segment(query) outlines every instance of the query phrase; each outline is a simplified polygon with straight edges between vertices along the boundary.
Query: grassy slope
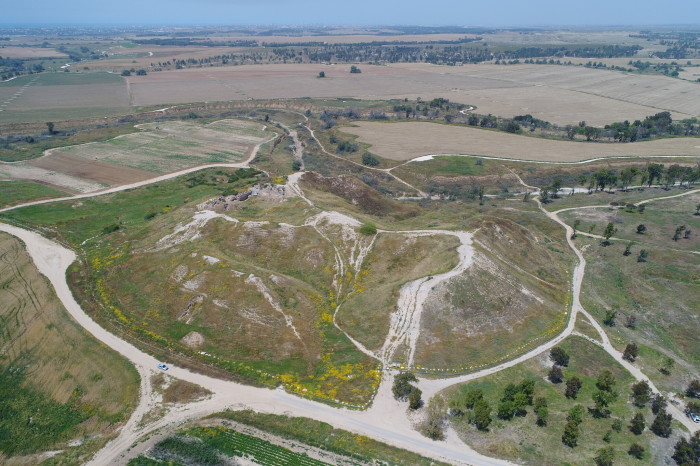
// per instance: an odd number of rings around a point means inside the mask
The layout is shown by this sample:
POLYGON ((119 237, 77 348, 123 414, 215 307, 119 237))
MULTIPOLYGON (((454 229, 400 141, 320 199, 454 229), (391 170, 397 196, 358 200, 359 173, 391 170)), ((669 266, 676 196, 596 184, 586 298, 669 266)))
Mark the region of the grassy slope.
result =
POLYGON ((126 419, 138 398, 138 375, 125 360, 102 346, 72 321, 58 301, 45 278, 38 273, 19 241, 3 233, 0 237, 0 263, 3 285, 0 289, 0 346, 3 356, 0 363, 4 388, 14 387, 0 395, 0 408, 5 414, 0 422, 1 438, 0 449, 7 454, 24 455, 51 449, 64 449, 68 441, 75 439, 86 439, 82 446, 70 448, 54 459, 74 462, 100 447, 118 424, 126 419))
POLYGON ((461 371, 491 364, 532 347, 561 330, 570 301, 568 292, 570 271, 572 266, 571 253, 563 242, 562 230, 555 224, 541 218, 541 213, 534 211, 517 213, 503 210, 477 220, 474 241, 476 251, 474 264, 464 274, 436 287, 427 302, 422 322, 423 330, 416 355, 416 363, 429 368, 449 368, 461 371))
MULTIPOLYGON (((5 214, 16 222, 37 225, 84 252, 87 259, 82 268, 71 269, 71 280, 83 298, 82 303, 111 328, 168 349, 183 352, 201 361, 267 384, 288 383, 290 389, 306 389, 305 394, 364 403, 376 384, 375 362, 359 352, 327 319, 319 321, 321 315, 328 312, 331 299, 327 294, 331 281, 332 255, 311 230, 298 236, 298 241, 285 244, 284 233, 274 225, 249 230, 242 225, 232 237, 225 221, 214 221, 206 228, 209 233, 196 252, 191 242, 185 242, 173 256, 163 253, 143 255, 143 250, 174 230, 176 223, 190 221, 195 205, 226 190, 241 190, 258 180, 249 177, 232 183, 225 182, 232 170, 211 170, 192 176, 117 194, 76 202, 59 203, 50 207, 31 207, 5 214), (194 294, 182 293, 182 285, 172 281, 169 276, 177 265, 196 266, 211 274, 211 298, 190 323, 176 320, 194 294), (312 337, 306 346, 300 345, 281 319, 254 287, 244 283, 246 276, 236 279, 230 269, 260 276, 273 295, 294 318, 299 330, 312 337), (230 324, 230 312, 211 304, 214 299, 227 300, 240 310, 257 312, 258 308, 288 334, 284 339, 274 340, 280 335, 265 326, 242 328, 230 324), (213 344, 204 350, 221 359, 199 354, 182 346, 179 340, 191 331, 199 331, 213 344), (314 273, 302 262, 317 255, 322 259, 314 273), (223 259, 222 263, 207 266, 201 258, 202 253, 223 259), (234 294, 241 286, 247 289, 246 300, 238 302, 234 294), (103 228, 119 224, 119 230, 106 235, 103 228), (287 283, 277 287, 271 274, 277 275, 287 283), (188 256, 193 251, 200 255, 196 261, 188 256), (267 241, 257 242, 261 234, 269 237, 267 241), (147 214, 157 214, 153 219, 145 220, 147 214), (356 376, 348 379, 348 371, 356 376)), ((293 199, 287 204, 252 203, 240 209, 241 220, 260 218, 299 223, 317 211, 293 199)))
POLYGON ((380 234, 371 253, 367 257, 363 271, 361 292, 353 294, 343 303, 337 316, 337 323, 354 338, 370 349, 377 349, 384 343, 389 327, 389 316, 394 311, 401 286, 410 281, 423 277, 446 272, 457 265, 457 258, 454 252, 459 245, 459 240, 454 237, 442 235, 431 237, 410 238, 404 235, 380 234))
MULTIPOLYGON (((640 437, 633 434, 628 430, 629 421, 637 410, 629 401, 630 384, 635 380, 600 348, 578 337, 571 337, 560 344, 571 356, 569 366, 564 369, 565 377, 578 376, 584 383, 575 401, 564 396, 564 384, 554 385, 545 379, 551 363, 547 354, 492 375, 452 389, 447 393, 450 399, 471 389, 483 389, 486 399, 495 411, 506 385, 530 378, 536 380, 535 397, 546 397, 549 409, 549 423, 544 427, 536 426, 532 407, 528 407, 526 416, 507 421, 497 419, 494 413, 489 432, 480 432, 459 417, 452 418, 452 424, 462 439, 478 451, 526 464, 591 464, 598 449, 609 446, 616 450, 615 464, 641 464, 626 454, 630 444, 636 442, 646 448, 645 462, 658 461, 660 457, 670 457, 669 450, 673 442, 657 438, 647 430, 640 437), (617 380, 616 389, 621 396, 610 406, 611 418, 595 418, 588 411, 584 416, 578 446, 573 448, 564 445, 561 440, 568 410, 578 403, 587 408, 594 406, 590 395, 595 391, 595 379, 605 369, 611 370, 617 380), (610 429, 614 419, 622 419, 623 427, 620 433, 613 431, 611 444, 604 442, 602 437, 610 429), (654 448, 653 458, 649 453, 654 448)), ((654 419, 649 407, 642 409, 648 424, 654 419)))

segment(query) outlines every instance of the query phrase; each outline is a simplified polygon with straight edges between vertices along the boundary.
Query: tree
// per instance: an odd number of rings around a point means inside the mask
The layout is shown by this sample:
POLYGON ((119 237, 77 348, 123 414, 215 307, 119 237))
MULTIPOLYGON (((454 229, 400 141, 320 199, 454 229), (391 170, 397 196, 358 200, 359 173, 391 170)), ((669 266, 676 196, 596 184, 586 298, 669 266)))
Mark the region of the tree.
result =
POLYGON ((318 75, 318 78, 324 78, 326 77, 325 72, 326 71, 320 71, 318 75))
POLYGON ((658 413, 651 426, 650 429, 653 432, 658 436, 662 437, 667 438, 671 435, 672 431, 672 416, 663 410, 658 413))
POLYGON ((641 407, 645 406, 650 400, 652 392, 650 387, 647 381, 640 381, 634 384, 633 384, 631 388, 633 397, 633 401, 636 406, 641 407))
POLYGON ((626 345, 623 355, 623 359, 624 359, 630 362, 634 362, 639 353, 638 346, 634 343, 630 343, 626 345))
POLYGON ((369 152, 365 152, 362 157, 362 163, 367 166, 373 166, 371 167, 377 166, 380 164, 380 160, 373 154, 369 152))
POLYGON ((569 355, 563 348, 559 347, 553 347, 550 351, 550 359, 556 364, 560 366, 564 366, 564 367, 568 366, 569 360, 569 355))
POLYGON ((685 437, 681 437, 674 447, 674 453, 672 457, 678 465, 695 465, 700 463, 700 433, 696 432, 688 441, 685 437))
POLYGON ((634 243, 630 242, 626 245, 626 247, 623 253, 624 256, 628 256, 631 255, 631 247, 634 245, 632 244, 634 243))
POLYGON ((550 187, 544 187, 540 189, 540 196, 541 202, 546 204, 550 202, 549 196, 550 194, 550 187))
POLYGON ((546 398, 542 397, 534 398, 534 411, 537 416, 537 422, 536 420, 538 426, 546 426, 548 417, 548 406, 546 398))
POLYGON ((613 447, 605 447, 598 450, 597 455, 594 459, 597 466, 612 466, 615 454, 613 447))
POLYGON ((139 69, 136 73, 137 76, 145 76, 147 75, 147 71, 144 69, 139 69))
POLYGON ((552 383, 557 384, 562 382, 563 380, 563 374, 561 368, 555 364, 554 364, 550 370, 548 374, 548 378, 552 383))
POLYGON ((414 387, 411 391, 408 396, 409 404, 409 409, 414 410, 419 409, 422 404, 421 395, 422 397, 422 391, 419 389, 414 387))
POLYGON ((631 421, 630 427, 630 431, 637 435, 641 435, 645 429, 646 425, 643 413, 637 412, 634 416, 631 421))
POLYGON ((582 386, 582 382, 579 378, 574 376, 567 380, 566 385, 565 396, 568 398, 576 399, 578 393, 582 386))
POLYGON ((609 443, 612 441, 612 431, 608 429, 602 438, 604 442, 609 443))
POLYGON ((497 411, 497 415, 500 419, 507 420, 511 420, 515 413, 515 409, 513 401, 502 401, 498 406, 497 411))
POLYGON ((694 214, 695 215, 700 215, 700 203, 696 205, 696 210, 694 214))
POLYGON ((399 374, 394 377, 394 382, 392 388, 393 395, 396 399, 405 400, 409 396, 411 392, 415 387, 410 383, 418 381, 413 373, 409 372, 404 372, 399 374))
POLYGON ((552 195, 553 198, 559 198, 558 193, 561 189, 562 182, 560 178, 556 178, 551 185, 552 195))
POLYGON ((617 230, 612 222, 609 222, 606 227, 603 233, 603 237, 605 238, 604 245, 609 245, 610 243, 610 238, 617 233, 617 230))
POLYGON ((628 450, 628 455, 632 456, 637 459, 643 459, 644 454, 645 452, 645 448, 637 443, 632 443, 634 444, 631 444, 628 450))
POLYGON ((615 326, 615 321, 617 313, 617 311, 615 310, 607 310, 603 322, 606 326, 612 327, 615 326))
POLYGON ((566 445, 572 448, 576 446, 577 444, 579 433, 579 425, 571 420, 566 423, 563 435, 562 436, 562 442, 566 445))
POLYGON ((583 420, 583 416, 585 413, 585 408, 581 405, 576 405, 570 409, 567 414, 567 421, 571 421, 579 425, 583 420))
POLYGON ((645 224, 639 224, 636 230, 637 234, 643 234, 646 232, 647 228, 645 224))
POLYGON ((661 411, 666 409, 667 404, 667 400, 662 395, 657 393, 652 399, 651 407, 652 411, 653 414, 657 414, 661 411))
POLYGON ((121 76, 122 76, 126 77, 131 76, 131 72, 128 70, 124 70, 121 72, 121 76))
POLYGON ((362 72, 356 65, 352 65, 350 69, 350 73, 354 74, 358 74, 362 72))
POLYGON ((489 404, 483 399, 479 399, 474 405, 474 423, 478 430, 484 431, 488 429, 488 427, 491 422, 491 408, 489 404))
POLYGON ((627 328, 634 329, 636 328, 636 321, 637 319, 635 315, 632 314, 626 317, 625 325, 627 328))
POLYGON ((596 383, 596 387, 601 390, 606 391, 612 391, 616 383, 616 379, 610 370, 604 370, 598 377, 596 383))
POLYGON ((700 380, 696 379, 693 379, 689 384, 685 392, 687 396, 695 398, 700 398, 700 380))
POLYGON ((670 375, 673 367, 674 367, 675 361, 672 357, 666 357, 662 366, 660 369, 661 372, 666 375, 670 375))
POLYGON ((637 260, 637 262, 646 262, 648 257, 648 251, 644 249, 640 250, 637 260))
POLYGON ((678 241, 681 237, 681 235, 683 231, 681 228, 682 227, 677 227, 674 234, 672 239, 675 241, 678 241))
POLYGON ((611 426, 614 431, 620 433, 622 430, 623 424, 621 419, 615 419, 612 424, 611 426))
POLYGON ((47 129, 49 134, 55 134, 54 129, 54 123, 52 122, 46 122, 47 129))
POLYGON ((577 231, 581 223, 581 221, 580 219, 576 219, 573 224, 573 233, 571 237, 571 239, 575 239, 577 236, 577 231))
POLYGON ((595 404, 595 413, 596 417, 607 417, 609 414, 608 406, 617 398, 617 393, 613 391, 598 390, 592 394, 592 398, 595 404))

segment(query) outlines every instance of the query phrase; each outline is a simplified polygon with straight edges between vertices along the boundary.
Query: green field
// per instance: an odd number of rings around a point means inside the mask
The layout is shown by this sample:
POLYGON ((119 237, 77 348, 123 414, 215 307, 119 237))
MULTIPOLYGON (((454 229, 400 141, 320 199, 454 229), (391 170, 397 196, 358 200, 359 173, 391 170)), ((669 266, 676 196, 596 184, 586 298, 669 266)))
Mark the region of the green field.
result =
POLYGON ((248 411, 227 411, 209 416, 213 419, 232 420, 289 439, 362 461, 380 461, 393 464, 430 465, 440 465, 441 463, 420 456, 414 453, 391 446, 364 436, 359 435, 333 427, 326 423, 306 418, 269 414, 262 414, 248 411))
POLYGON ((41 184, 31 182, 19 181, 0 181, 0 208, 31 201, 65 196, 67 194, 57 190, 41 184))

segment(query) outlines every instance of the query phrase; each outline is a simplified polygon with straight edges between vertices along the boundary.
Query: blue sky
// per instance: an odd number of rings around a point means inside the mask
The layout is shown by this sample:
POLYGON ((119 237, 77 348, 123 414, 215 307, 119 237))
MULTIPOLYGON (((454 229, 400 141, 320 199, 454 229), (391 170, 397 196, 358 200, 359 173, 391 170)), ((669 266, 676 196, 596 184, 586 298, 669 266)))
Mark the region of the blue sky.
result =
POLYGON ((389 24, 432 25, 508 26, 535 25, 615 25, 700 24, 700 0, 666 0, 661 2, 646 0, 495 0, 353 0, 347 1, 319 0, 99 0, 27 0, 3 2, 0 24, 69 24, 120 25, 219 24, 224 25, 249 24, 327 24, 331 25, 348 24, 366 25, 389 24))

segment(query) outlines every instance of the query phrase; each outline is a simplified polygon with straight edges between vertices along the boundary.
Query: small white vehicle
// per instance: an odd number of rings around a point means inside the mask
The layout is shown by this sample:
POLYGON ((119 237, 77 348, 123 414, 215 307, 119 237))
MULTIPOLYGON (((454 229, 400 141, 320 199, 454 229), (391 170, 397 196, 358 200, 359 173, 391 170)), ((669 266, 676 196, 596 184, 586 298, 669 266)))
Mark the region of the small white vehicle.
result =
POLYGON ((160 369, 164 371, 167 371, 169 368, 166 364, 162 363, 160 363, 156 366, 160 369))
POLYGON ((696 423, 700 423, 700 415, 699 417, 696 413, 690 412, 688 415, 692 421, 696 423))

